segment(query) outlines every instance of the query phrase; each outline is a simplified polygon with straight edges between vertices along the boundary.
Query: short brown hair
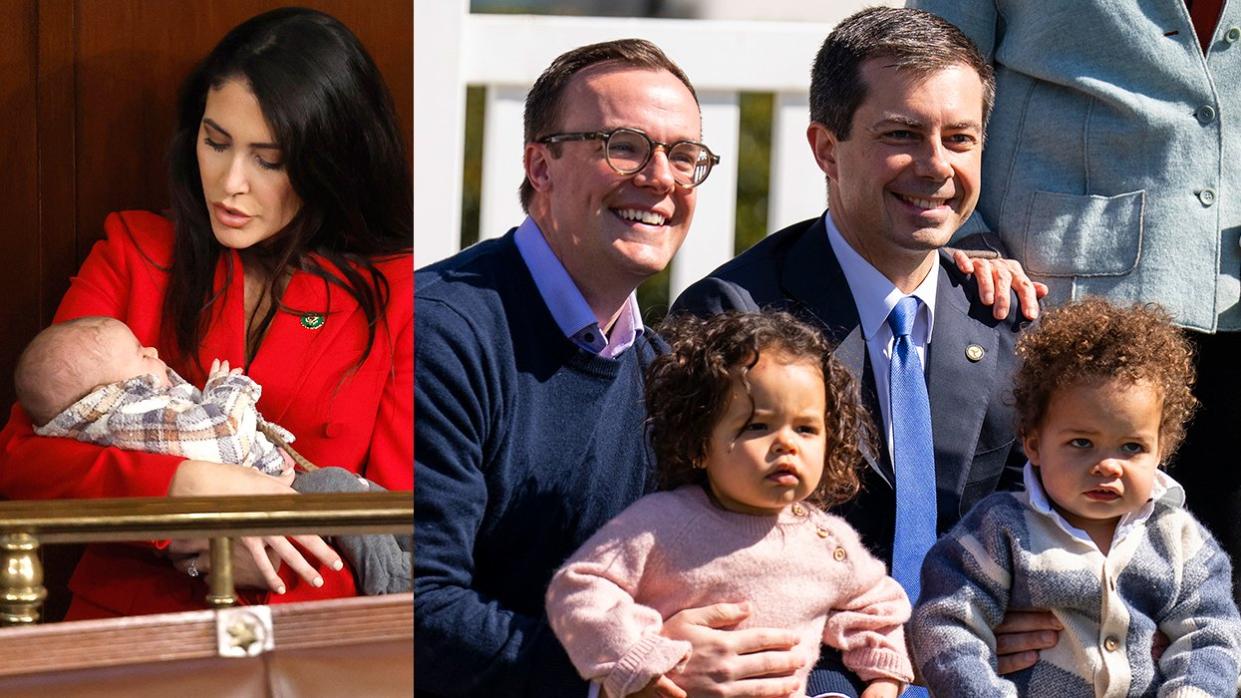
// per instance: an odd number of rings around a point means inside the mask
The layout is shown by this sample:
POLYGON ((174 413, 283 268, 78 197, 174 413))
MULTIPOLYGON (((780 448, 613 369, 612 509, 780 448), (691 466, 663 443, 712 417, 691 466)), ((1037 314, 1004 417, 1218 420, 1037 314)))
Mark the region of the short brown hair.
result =
MULTIPOLYGON (((668 71, 686 86, 697 104, 698 100, 696 92, 685 73, 654 44, 642 39, 631 38, 598 43, 575 48, 557 57, 540 75, 527 95, 524 110, 524 143, 529 144, 552 133, 561 120, 563 94, 574 76, 583 70, 597 64, 609 62, 632 68, 668 71)), ((535 190, 526 177, 521 184, 519 195, 523 210, 527 211, 535 190)))
POLYGON ((87 316, 52 325, 39 333, 22 352, 15 368, 15 388, 17 400, 36 426, 41 426, 90 392, 97 384, 98 375, 107 359, 103 332, 112 323, 122 324, 113 318, 98 316, 87 316))
POLYGON ((815 492, 807 500, 824 508, 845 502, 857 493, 860 485, 857 470, 863 461, 863 448, 874 448, 874 433, 867 410, 862 406, 856 381, 831 353, 832 347, 819 331, 785 312, 759 313, 730 312, 703 319, 686 314, 668 319, 659 330, 672 348, 653 362, 646 373, 647 426, 658 465, 661 488, 705 483, 705 471, 695 467, 706 459, 711 433, 726 411, 734 379, 743 378, 765 352, 774 352, 794 359, 811 361, 821 368, 825 383, 827 444, 823 474, 815 492))
POLYGON ((867 87, 861 76, 861 64, 873 58, 885 58, 893 68, 917 76, 924 76, 953 66, 964 65, 974 69, 982 82, 984 90, 983 121, 984 130, 994 103, 995 82, 993 69, 980 53, 973 42, 952 24, 926 11, 904 8, 875 7, 862 10, 841 21, 825 40, 813 64, 810 89, 810 121, 821 123, 840 140, 849 139, 853 115, 867 96, 867 87))
POLYGON ((1090 298, 1051 310, 1019 339, 1016 350, 1020 363, 1015 379, 1014 393, 1019 433, 1023 436, 1031 434, 1042 422, 1054 392, 1066 386, 1117 379, 1127 382, 1146 381, 1154 385, 1163 398, 1160 428, 1161 459, 1167 463, 1183 439, 1186 426, 1198 404, 1191 391, 1195 375, 1193 349, 1183 332, 1173 325, 1169 315, 1155 304, 1119 307, 1099 298, 1090 298))

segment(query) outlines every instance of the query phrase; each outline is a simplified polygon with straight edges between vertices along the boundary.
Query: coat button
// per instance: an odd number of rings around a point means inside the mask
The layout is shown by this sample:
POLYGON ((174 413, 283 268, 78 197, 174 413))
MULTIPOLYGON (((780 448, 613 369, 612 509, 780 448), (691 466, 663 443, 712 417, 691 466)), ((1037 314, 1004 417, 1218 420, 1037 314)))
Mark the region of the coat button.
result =
POLYGON ((833 552, 833 557, 836 561, 840 562, 846 560, 847 554, 843 547, 837 547, 833 552))
POLYGON ((981 361, 985 353, 983 347, 977 344, 969 344, 965 350, 965 354, 968 360, 975 363, 981 361))
POLYGON ((1210 105, 1203 105, 1195 111, 1195 115, 1200 124, 1205 125, 1209 124, 1216 118, 1216 111, 1214 107, 1210 105))
POLYGON ((817 527, 816 534, 821 538, 827 538, 829 534, 828 530, 822 527, 817 527))
POLYGON ((1203 206, 1208 207, 1212 206, 1216 200, 1216 193, 1212 188, 1207 188, 1197 192, 1197 196, 1203 206))
POLYGON ((1228 29, 1224 36, 1225 41, 1230 44, 1235 43, 1239 40, 1241 40, 1241 27, 1232 26, 1228 29))
POLYGON ((323 426, 323 433, 325 437, 332 438, 337 437, 343 433, 344 427, 343 423, 339 422, 329 422, 323 426))
POLYGON ((1113 652, 1117 650, 1120 644, 1117 638, 1110 636, 1104 640, 1104 646, 1105 650, 1109 652, 1113 652))
POLYGON ((806 509, 802 505, 798 504, 794 504, 791 510, 795 516, 801 517, 806 515, 806 509))

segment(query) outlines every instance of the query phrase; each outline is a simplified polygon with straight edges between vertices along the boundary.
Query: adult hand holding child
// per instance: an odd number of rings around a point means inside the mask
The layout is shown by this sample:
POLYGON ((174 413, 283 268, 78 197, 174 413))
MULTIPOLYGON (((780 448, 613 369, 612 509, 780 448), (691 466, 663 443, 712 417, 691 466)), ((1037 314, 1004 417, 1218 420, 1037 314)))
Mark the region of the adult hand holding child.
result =
POLYGON ((714 694, 724 696, 785 696, 797 690, 801 683, 795 675, 805 662, 804 656, 792 651, 798 642, 797 633, 778 628, 756 628, 736 629, 737 624, 751 616, 750 602, 719 603, 697 608, 687 608, 670 617, 663 625, 662 634, 669 638, 689 641, 695 649, 685 667, 673 673, 682 687, 691 692, 701 689, 710 689, 714 694))

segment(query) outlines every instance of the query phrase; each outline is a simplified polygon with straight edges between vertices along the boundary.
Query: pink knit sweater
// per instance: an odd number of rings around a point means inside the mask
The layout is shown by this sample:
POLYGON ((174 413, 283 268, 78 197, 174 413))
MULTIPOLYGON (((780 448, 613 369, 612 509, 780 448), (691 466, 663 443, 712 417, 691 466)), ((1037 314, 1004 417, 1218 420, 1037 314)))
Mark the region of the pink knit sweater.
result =
POLYGON ((658 676, 675 669, 689 658, 690 643, 660 637, 663 620, 686 608, 749 600, 754 613, 738 627, 776 627, 795 631, 802 637, 797 649, 807 659, 799 675, 803 682, 817 659, 821 642, 842 650, 845 665, 864 680, 886 677, 909 683, 913 676, 901 626, 910 616, 910 605, 904 592, 860 542, 856 533, 844 520, 802 504, 790 506, 777 516, 753 516, 726 511, 713 504, 701 487, 690 486, 641 498, 600 530, 577 551, 551 581, 547 596, 548 615, 552 628, 583 678, 602 681, 610 697, 634 693, 658 676))

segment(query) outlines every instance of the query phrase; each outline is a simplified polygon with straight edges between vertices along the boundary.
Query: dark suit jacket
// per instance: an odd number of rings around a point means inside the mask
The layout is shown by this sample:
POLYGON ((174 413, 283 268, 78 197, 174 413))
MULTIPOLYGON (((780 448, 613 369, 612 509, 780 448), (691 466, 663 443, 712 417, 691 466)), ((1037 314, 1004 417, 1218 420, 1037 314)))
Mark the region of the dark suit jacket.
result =
MULTIPOLYGON (((1015 367, 1014 344, 1022 324, 1015 309, 1005 321, 994 320, 990 307, 979 303, 975 282, 958 271, 947 254, 941 252, 932 341, 928 349, 927 381, 931 407, 937 481, 939 533, 945 532, 975 503, 995 490, 1020 489, 1024 459, 1016 435, 1010 391, 1011 374, 1015 367), (974 363, 965 355, 968 346, 979 345, 985 354, 974 363)), ((705 315, 731 310, 784 309, 821 327, 837 346, 836 355, 861 383, 862 393, 877 426, 882 426, 870 362, 855 303, 842 270, 829 244, 822 217, 779 230, 683 291, 671 310, 705 315)), ((879 454, 869 454, 860 495, 837 509, 861 534, 864 541, 875 554, 890 564, 895 510, 892 466, 885 447, 879 454)))

